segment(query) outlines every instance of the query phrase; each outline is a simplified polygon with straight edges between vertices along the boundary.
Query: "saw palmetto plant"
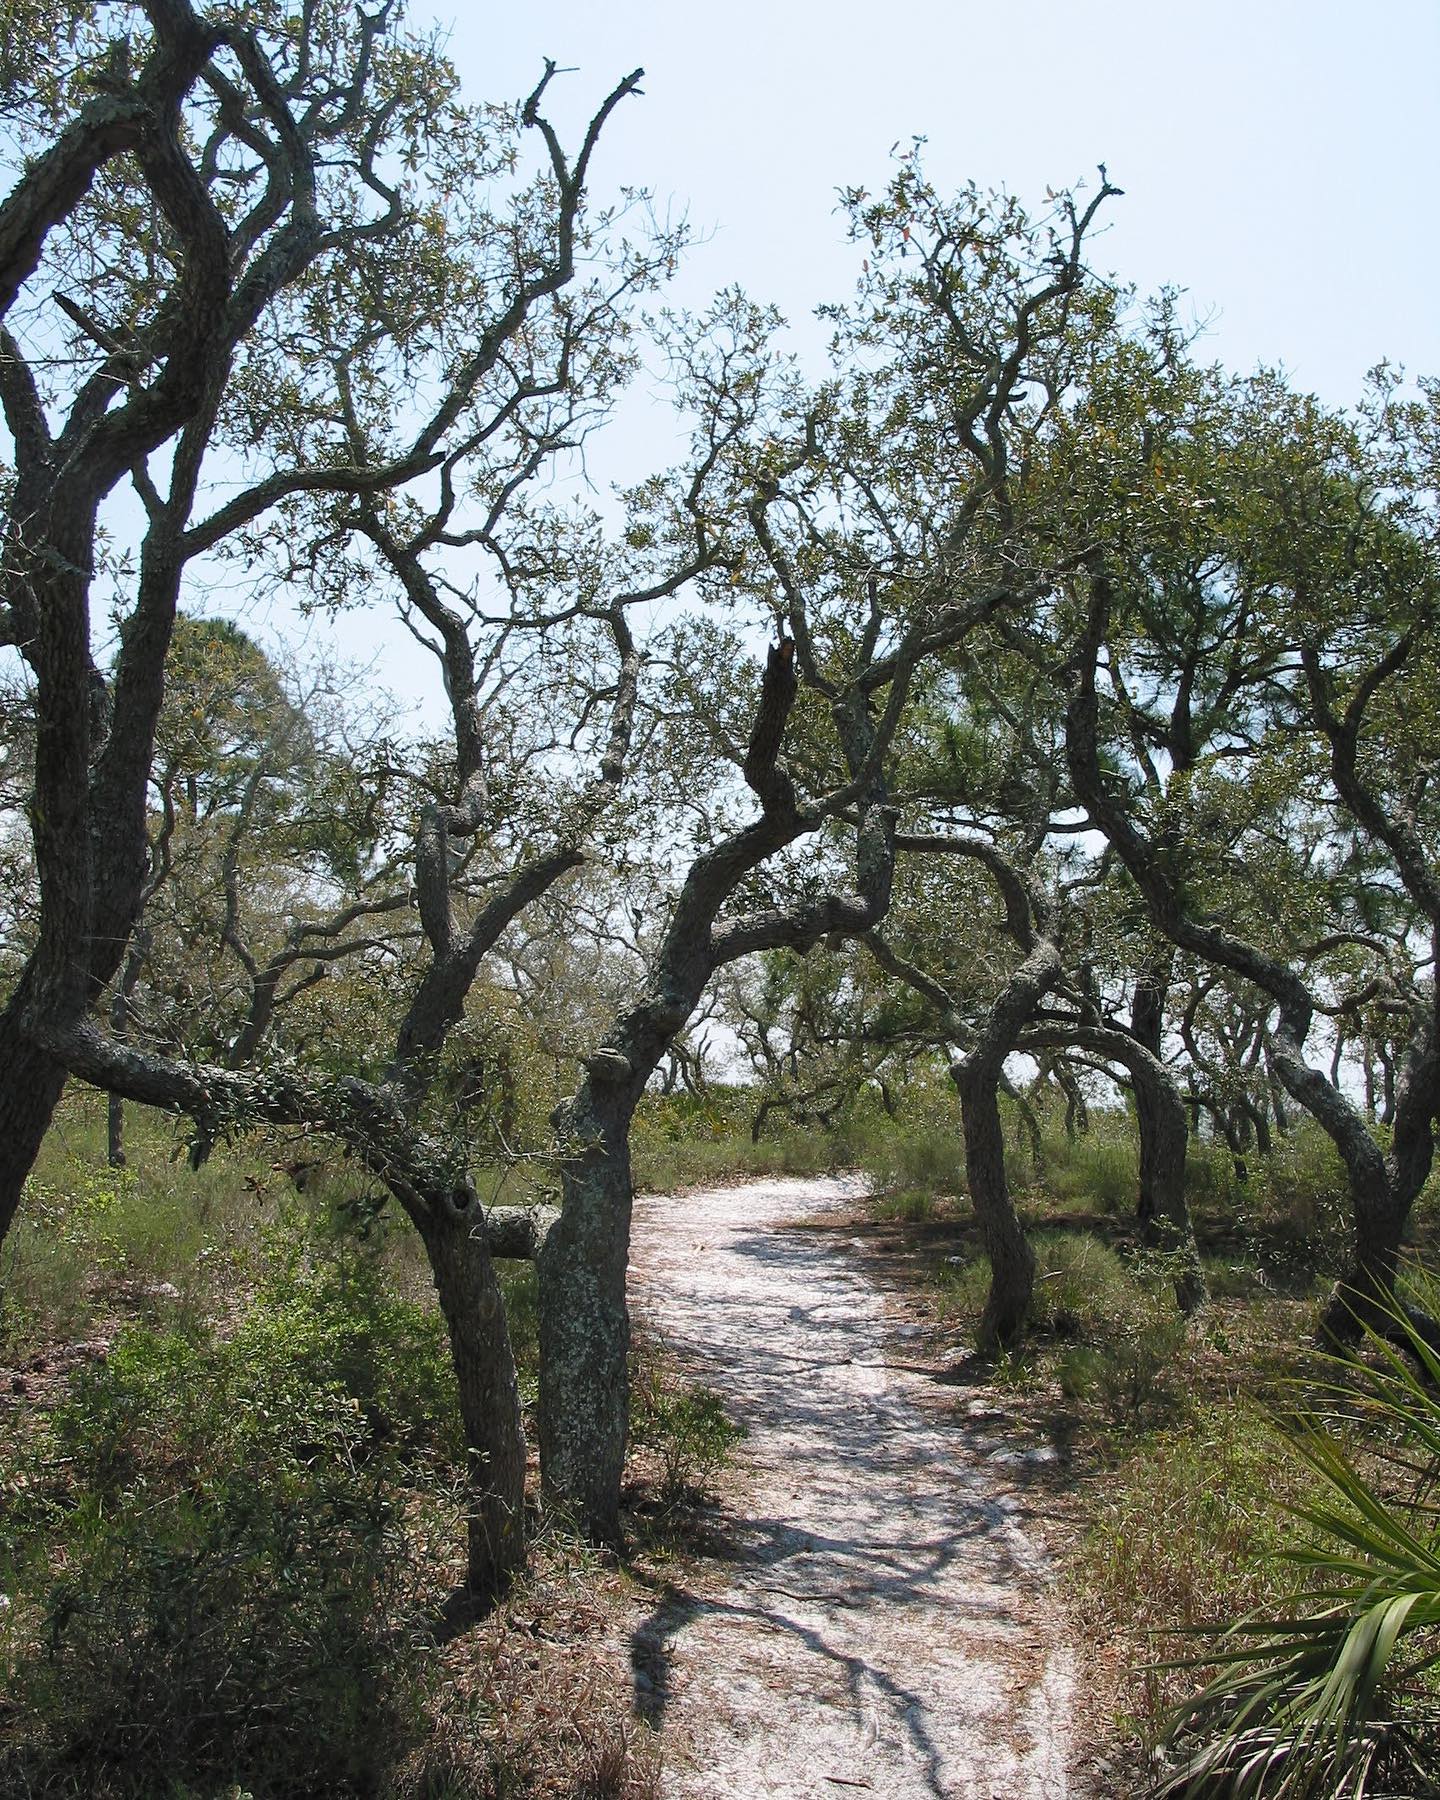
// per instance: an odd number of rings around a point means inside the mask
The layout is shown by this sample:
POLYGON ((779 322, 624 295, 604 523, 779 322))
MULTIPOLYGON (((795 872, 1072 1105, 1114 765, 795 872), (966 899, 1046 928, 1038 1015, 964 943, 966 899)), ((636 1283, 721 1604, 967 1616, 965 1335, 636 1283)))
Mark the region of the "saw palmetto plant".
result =
POLYGON ((1285 1422, 1280 1431, 1315 1477, 1314 1497, 1297 1509, 1299 1539, 1284 1555, 1297 1571, 1296 1588, 1272 1615, 1205 1630, 1214 1641, 1184 1663, 1219 1670, 1172 1718, 1167 1744, 1184 1761, 1157 1788, 1164 1800, 1321 1800, 1411 1800, 1440 1793, 1440 1359, 1418 1316, 1396 1305, 1380 1330, 1367 1328, 1364 1362, 1337 1361, 1319 1405, 1285 1422))

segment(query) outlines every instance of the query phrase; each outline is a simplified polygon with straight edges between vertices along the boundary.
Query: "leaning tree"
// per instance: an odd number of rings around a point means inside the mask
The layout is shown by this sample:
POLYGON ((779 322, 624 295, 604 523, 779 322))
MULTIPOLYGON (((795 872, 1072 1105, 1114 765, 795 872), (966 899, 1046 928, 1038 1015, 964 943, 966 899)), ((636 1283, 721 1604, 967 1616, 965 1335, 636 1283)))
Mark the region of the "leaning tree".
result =
POLYGON ((255 1060, 264 1032, 208 1065, 102 1029, 94 1010, 122 966, 155 863, 146 801, 179 595, 210 558, 277 559, 319 599, 340 600, 365 569, 344 547, 367 523, 381 559, 405 509, 395 490, 429 476, 442 496, 465 458, 482 462, 497 543, 535 536, 516 495, 624 375, 623 308, 674 257, 673 239, 611 245, 585 205, 589 164, 606 117, 637 84, 632 76, 609 94, 571 158, 540 110, 550 73, 520 109, 463 107, 445 59, 401 30, 394 9, 269 5, 239 16, 158 0, 108 29, 97 7, 7 96, 16 149, 27 157, 0 212, 0 392, 11 441, 0 574, 3 631, 28 670, 35 763, 29 816, 39 893, 33 941, 0 1021, 0 1225, 7 1225, 67 1073, 194 1118, 200 1147, 229 1123, 280 1119, 339 1135, 389 1183, 427 1238, 450 1331, 472 1454, 471 1580, 487 1589, 518 1561, 524 1452, 503 1310, 465 1172, 425 1128, 408 1070, 425 1062, 465 980, 507 918, 577 856, 576 840, 618 777, 633 700, 634 662, 620 610, 603 600, 580 610, 615 646, 598 767, 545 845, 507 871, 508 887, 461 923, 446 885, 453 853, 485 820, 476 690, 460 646, 449 649, 456 765, 417 820, 414 876, 360 909, 375 918, 414 901, 432 954, 411 1001, 391 1069, 377 1080, 255 1060), (107 666, 91 612, 107 605, 119 622, 107 666), (538 168, 516 167, 523 139, 539 141, 538 168))

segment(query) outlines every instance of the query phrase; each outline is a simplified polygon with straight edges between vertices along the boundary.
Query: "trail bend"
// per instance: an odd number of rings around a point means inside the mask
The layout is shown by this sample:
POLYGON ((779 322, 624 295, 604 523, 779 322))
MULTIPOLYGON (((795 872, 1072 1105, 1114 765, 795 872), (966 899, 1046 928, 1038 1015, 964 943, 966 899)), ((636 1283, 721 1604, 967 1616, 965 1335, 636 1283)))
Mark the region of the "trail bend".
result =
POLYGON ((1077 1800, 1070 1778, 1074 1662, 1049 1596, 1044 1561, 1025 1535, 996 1470, 974 1452, 949 1392, 913 1359, 913 1337, 833 1228, 862 1191, 856 1177, 761 1182, 637 1201, 630 1291, 642 1327, 659 1334, 690 1377, 716 1389, 748 1434, 739 1451, 740 1478, 723 1522, 738 1554, 716 1590, 670 1586, 631 1640, 637 1709, 664 1733, 666 1794, 677 1800, 800 1800, 865 1792, 902 1800, 1077 1800))

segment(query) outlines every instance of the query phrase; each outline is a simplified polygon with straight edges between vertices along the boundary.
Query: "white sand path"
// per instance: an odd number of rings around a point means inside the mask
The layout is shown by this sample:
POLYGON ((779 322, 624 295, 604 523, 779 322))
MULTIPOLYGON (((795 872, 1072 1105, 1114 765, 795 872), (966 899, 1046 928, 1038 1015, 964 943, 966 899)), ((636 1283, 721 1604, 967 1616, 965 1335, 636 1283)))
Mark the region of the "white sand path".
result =
POLYGON ((1045 1566, 955 1415, 954 1398, 925 1370, 905 1367, 908 1333, 836 1232, 796 1225, 853 1207, 856 1181, 778 1180, 638 1202, 631 1291, 641 1322, 662 1337, 690 1376, 717 1389, 748 1434, 739 1451, 740 1481, 723 1524, 740 1548, 729 1587, 705 1594, 675 1583, 640 1629, 632 1651, 638 1708, 665 1734, 666 1792, 677 1800, 797 1800, 868 1792, 898 1800, 1066 1800, 1069 1782, 1072 1658, 1047 1593, 1045 1566))

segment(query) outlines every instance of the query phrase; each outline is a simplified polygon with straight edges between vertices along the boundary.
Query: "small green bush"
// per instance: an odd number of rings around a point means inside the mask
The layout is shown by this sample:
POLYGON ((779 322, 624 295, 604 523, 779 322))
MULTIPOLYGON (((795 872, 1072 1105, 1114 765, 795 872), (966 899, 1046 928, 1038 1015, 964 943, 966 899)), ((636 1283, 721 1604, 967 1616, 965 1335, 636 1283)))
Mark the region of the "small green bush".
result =
POLYGON ((1188 1202, 1193 1211, 1210 1216, 1233 1217, 1247 1202, 1246 1184, 1239 1180, 1233 1156, 1225 1145, 1211 1140, 1198 1140, 1192 1135, 1188 1145, 1185 1168, 1185 1189, 1188 1202))
POLYGON ((1326 1263, 1338 1263, 1348 1240, 1350 1214, 1345 1173, 1334 1144, 1318 1125, 1307 1119, 1276 1140, 1268 1157, 1252 1160, 1270 1226, 1319 1255, 1326 1263))
POLYGON ((882 1220, 892 1220, 910 1223, 925 1223, 935 1215, 935 1194, 927 1188, 906 1188, 895 1192, 882 1193, 876 1199, 872 1209, 875 1217, 882 1220))
POLYGON ((870 1172, 878 1188, 959 1196, 967 1191, 963 1146, 958 1116, 954 1120, 920 1124, 910 1131, 893 1134, 875 1145, 875 1162, 870 1172))
POLYGON ((1100 1115, 1091 1131, 1070 1138, 1055 1132, 1045 1134, 1044 1185, 1060 1204, 1110 1216, 1125 1216, 1135 1211, 1138 1193, 1138 1152, 1133 1123, 1125 1116, 1100 1115))
POLYGON ((1038 1327, 1063 1337, 1103 1334, 1132 1316, 1145 1293, 1115 1252, 1089 1233, 1056 1232, 1035 1234, 1031 1243, 1038 1264, 1031 1318, 1038 1327))
POLYGON ((708 1387, 681 1382, 651 1358, 638 1357, 632 1371, 631 1433, 634 1442, 657 1455, 661 1472, 659 1496, 664 1505, 707 1498, 715 1478, 727 1464, 744 1431, 727 1417, 721 1397, 708 1387))

